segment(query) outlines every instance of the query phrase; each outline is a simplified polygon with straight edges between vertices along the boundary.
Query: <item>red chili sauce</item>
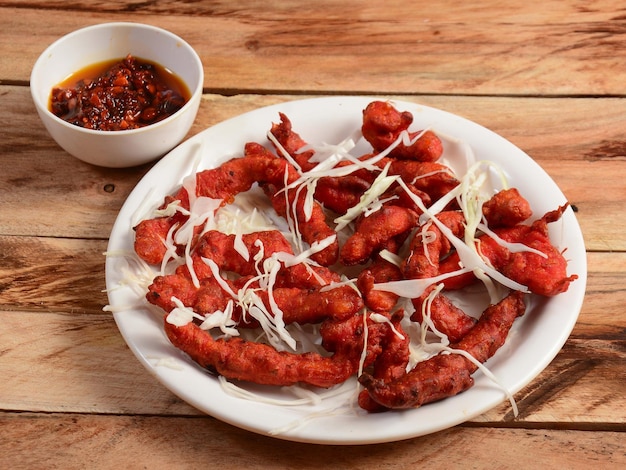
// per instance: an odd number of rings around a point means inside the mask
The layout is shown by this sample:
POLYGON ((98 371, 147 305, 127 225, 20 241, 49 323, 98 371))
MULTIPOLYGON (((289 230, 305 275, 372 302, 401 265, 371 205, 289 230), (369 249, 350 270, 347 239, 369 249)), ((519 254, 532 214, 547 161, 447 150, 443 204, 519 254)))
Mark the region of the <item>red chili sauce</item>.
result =
POLYGON ((109 131, 127 130, 146 126, 167 118, 182 108, 190 98, 190 91, 181 79, 161 65, 128 55, 126 58, 103 62, 91 65, 74 73, 53 88, 50 97, 50 110, 57 116, 70 123, 84 128, 109 131))

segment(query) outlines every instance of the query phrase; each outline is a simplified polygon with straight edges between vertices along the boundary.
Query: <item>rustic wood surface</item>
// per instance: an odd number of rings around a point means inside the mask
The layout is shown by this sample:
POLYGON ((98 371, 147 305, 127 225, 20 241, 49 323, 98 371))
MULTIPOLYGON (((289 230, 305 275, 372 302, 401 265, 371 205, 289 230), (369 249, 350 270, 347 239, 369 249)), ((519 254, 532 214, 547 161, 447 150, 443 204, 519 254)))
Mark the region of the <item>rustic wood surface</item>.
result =
POLYGON ((615 0, 522 2, 495 0, 464 4, 451 0, 422 4, 399 1, 198 1, 13 1, 0 2, 0 293, 0 468, 305 468, 590 468, 622 468, 626 463, 626 95, 626 5, 615 0), (582 312, 569 340, 551 364, 516 396, 521 415, 514 419, 507 402, 466 423, 432 435, 389 444, 338 447, 298 444, 248 433, 204 415, 162 387, 133 356, 118 331, 112 316, 104 311, 104 257, 108 236, 122 203, 151 165, 117 171, 86 165, 63 152, 48 135, 36 115, 28 87, 29 73, 39 54, 55 39, 77 28, 106 21, 139 21, 167 28, 191 42, 205 64, 205 94, 191 136, 220 121, 261 106, 311 96, 353 94, 392 97, 422 103, 461 115, 496 131, 531 155, 553 178, 576 208, 587 246, 589 277, 582 312))

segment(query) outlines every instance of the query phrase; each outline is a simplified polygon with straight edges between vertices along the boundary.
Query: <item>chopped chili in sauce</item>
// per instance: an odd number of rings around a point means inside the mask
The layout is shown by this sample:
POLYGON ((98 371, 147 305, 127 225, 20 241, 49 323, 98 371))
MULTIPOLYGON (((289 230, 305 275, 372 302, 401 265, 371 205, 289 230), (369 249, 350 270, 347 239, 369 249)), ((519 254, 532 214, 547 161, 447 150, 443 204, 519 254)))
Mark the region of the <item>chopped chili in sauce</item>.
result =
POLYGON ((94 64, 78 71, 53 88, 50 99, 50 109, 52 113, 71 124, 90 129, 110 131, 127 130, 146 126, 167 118, 183 107, 190 97, 190 91, 181 79, 161 65, 128 55, 126 58, 94 64))

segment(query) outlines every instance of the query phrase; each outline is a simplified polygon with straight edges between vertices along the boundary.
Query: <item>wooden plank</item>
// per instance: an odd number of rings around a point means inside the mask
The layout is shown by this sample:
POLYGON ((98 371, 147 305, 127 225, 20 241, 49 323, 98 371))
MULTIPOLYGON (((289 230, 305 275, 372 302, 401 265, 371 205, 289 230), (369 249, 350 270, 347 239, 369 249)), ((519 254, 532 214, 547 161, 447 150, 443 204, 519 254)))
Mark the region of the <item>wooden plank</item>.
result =
POLYGON ((625 340, 626 324, 626 316, 622 313, 626 304, 626 257, 624 253, 608 253, 588 253, 588 279, 586 292, 581 313, 573 332, 576 337, 582 340, 589 339, 625 340))
POLYGON ((107 314, 93 315, 14 312, 0 312, 0 317, 6 322, 0 334, 2 348, 0 356, 0 369, 4 378, 0 385, 0 409, 22 411, 136 414, 200 415, 198 411, 177 398, 157 382, 153 376, 147 372, 129 350, 116 327, 112 315, 107 314))
MULTIPOLYGON (((3 326, 0 332, 0 368, 4 379, 0 384, 0 409, 22 411, 122 413, 143 414, 176 414, 193 415, 199 413, 173 396, 144 369, 128 349, 117 329, 111 315, 104 313, 80 314, 81 310, 68 307, 65 311, 49 312, 44 308, 37 312, 20 310, 18 297, 13 297, 14 304, 9 311, 0 309, 0 320, 3 326)), ((626 367, 623 332, 626 328, 626 314, 623 310, 624 300, 625 254, 590 253, 590 276, 588 292, 578 323, 563 350, 539 377, 517 395, 521 416, 515 421, 507 402, 478 418, 475 422, 504 423, 515 426, 525 423, 550 423, 564 420, 574 426, 601 424, 626 425, 626 367)), ((100 291, 96 282, 86 293, 100 291)), ((42 302, 53 293, 43 291, 42 302)))
POLYGON ((212 2, 203 6, 197 3, 149 2, 127 5, 123 2, 79 2, 77 11, 61 2, 30 2, 22 9, 19 2, 5 3, 0 12, 0 56, 0 79, 7 83, 26 83, 35 60, 46 47, 62 35, 84 26, 109 21, 140 21, 169 29, 186 39, 198 50, 206 69, 205 87, 217 93, 255 92, 259 91, 311 93, 415 93, 519 95, 619 95, 623 93, 622 77, 626 70, 619 53, 626 45, 623 29, 623 8, 616 8, 614 1, 594 2, 594 9, 554 0, 527 8, 517 2, 490 2, 460 6, 451 0, 440 4, 408 4, 404 2, 330 1, 304 6, 292 0, 272 3, 244 2, 238 6, 212 2))
POLYGON ((52 312, 50 311, 70 312, 74 314, 91 313, 102 313, 102 308, 107 302, 105 287, 104 266, 107 241, 99 240, 6 236, 0 236, 0 307, 9 310, 52 312))
POLYGON ((626 430, 626 401, 623 397, 626 393, 626 369, 620 365, 626 359, 623 340, 579 339, 572 336, 551 364, 531 383, 514 396, 520 414, 515 417, 510 404, 505 402, 478 417, 473 421, 486 423, 500 421, 513 425, 528 423, 547 425, 558 423, 561 429, 604 429, 608 426, 614 429, 626 430))
MULTIPOLYGON (((234 4, 230 2, 196 2, 182 3, 177 0, 160 0, 152 2, 130 2, 123 0, 83 0, 73 1, 71 5, 62 0, 32 0, 25 4, 22 0, 7 0, 2 2, 3 6, 8 7, 52 11, 93 12, 151 14, 173 16, 181 15, 202 17, 221 16, 234 16, 248 19, 257 18, 265 20, 276 19, 280 20, 293 19, 293 10, 297 8, 298 16, 305 18, 325 19, 332 18, 347 18, 351 12, 353 17, 368 19, 377 18, 389 20, 398 18, 398 8, 405 7, 405 11, 411 12, 402 0, 390 0, 385 2, 366 0, 352 0, 345 2, 334 0, 320 0, 314 4, 304 4, 297 0, 276 0, 264 7, 260 7, 257 0, 239 0, 234 4)), ((583 18, 598 21, 606 17, 606 12, 613 10, 614 14, 613 19, 618 20, 620 11, 613 0, 596 0, 592 9, 557 0, 548 0, 535 8, 529 10, 526 5, 511 0, 485 0, 477 4, 459 4, 453 0, 440 0, 436 7, 426 4, 421 10, 421 17, 431 22, 445 22, 451 20, 450 11, 454 12, 460 17, 472 18, 479 15, 486 21, 493 22, 499 21, 507 23, 523 22, 530 24, 544 24, 548 17, 556 24, 566 23, 583 18)))
POLYGON ((363 446, 319 446, 283 441, 242 431, 209 418, 160 417, 24 414, 5 413, 0 416, 0 467, 8 468, 45 468, 70 470, 88 468, 123 468, 127 469, 162 468, 198 469, 215 466, 227 470, 251 467, 257 469, 327 469, 347 470, 367 468, 449 468, 472 467, 472 462, 488 462, 498 469, 535 468, 555 468, 584 469, 595 467, 620 469, 626 462, 622 433, 557 430, 527 429, 471 428, 461 426, 423 437, 392 443, 363 446))

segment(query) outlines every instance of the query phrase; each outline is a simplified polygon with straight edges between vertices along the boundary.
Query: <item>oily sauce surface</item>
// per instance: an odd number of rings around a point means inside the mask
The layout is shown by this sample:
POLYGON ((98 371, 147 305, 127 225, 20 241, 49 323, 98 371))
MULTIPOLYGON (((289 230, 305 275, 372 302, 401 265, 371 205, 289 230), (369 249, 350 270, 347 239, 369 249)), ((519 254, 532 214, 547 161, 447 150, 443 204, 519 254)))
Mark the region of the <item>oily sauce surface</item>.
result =
POLYGON ((72 124, 89 129, 112 131, 133 129, 146 126, 167 118, 182 108, 190 98, 190 93, 187 87, 179 77, 159 64, 128 55, 124 58, 94 64, 77 71, 52 89, 50 100, 50 111, 62 119, 72 124))

